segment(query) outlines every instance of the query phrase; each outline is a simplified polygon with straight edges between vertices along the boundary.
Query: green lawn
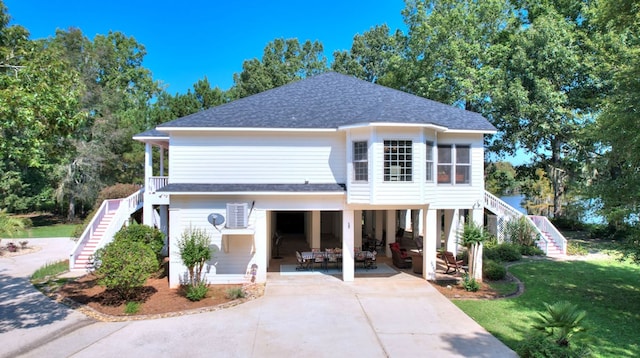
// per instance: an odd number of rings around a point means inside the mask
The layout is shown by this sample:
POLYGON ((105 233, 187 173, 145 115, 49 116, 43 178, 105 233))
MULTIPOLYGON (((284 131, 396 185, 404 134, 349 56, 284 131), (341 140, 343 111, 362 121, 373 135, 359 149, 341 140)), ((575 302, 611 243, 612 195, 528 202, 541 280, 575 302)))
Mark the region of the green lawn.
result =
POLYGON ((35 226, 19 234, 15 235, 14 239, 33 238, 65 237, 72 237, 76 226, 76 224, 54 224, 56 225, 44 226, 35 226))
POLYGON ((590 345, 596 357, 640 357, 640 347, 638 336, 640 329, 640 266, 618 262, 613 260, 599 261, 553 261, 541 260, 528 262, 510 267, 509 271, 525 283, 525 293, 517 298, 487 301, 454 301, 454 303, 496 337, 515 350, 531 326, 531 318, 544 308, 543 302, 553 303, 562 300, 566 300, 578 305, 580 309, 587 310, 586 324, 589 328, 588 335, 590 345))

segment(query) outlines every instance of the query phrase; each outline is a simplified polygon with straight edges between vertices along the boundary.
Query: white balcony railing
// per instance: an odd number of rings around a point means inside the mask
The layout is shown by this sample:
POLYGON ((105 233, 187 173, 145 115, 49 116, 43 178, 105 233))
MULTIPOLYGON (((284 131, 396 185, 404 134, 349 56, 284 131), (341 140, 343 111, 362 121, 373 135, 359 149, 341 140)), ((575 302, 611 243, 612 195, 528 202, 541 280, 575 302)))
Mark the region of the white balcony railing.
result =
POLYGON ((149 177, 146 190, 149 193, 154 193, 158 190, 163 188, 164 187, 168 184, 168 177, 166 176, 151 176, 153 177, 149 177))

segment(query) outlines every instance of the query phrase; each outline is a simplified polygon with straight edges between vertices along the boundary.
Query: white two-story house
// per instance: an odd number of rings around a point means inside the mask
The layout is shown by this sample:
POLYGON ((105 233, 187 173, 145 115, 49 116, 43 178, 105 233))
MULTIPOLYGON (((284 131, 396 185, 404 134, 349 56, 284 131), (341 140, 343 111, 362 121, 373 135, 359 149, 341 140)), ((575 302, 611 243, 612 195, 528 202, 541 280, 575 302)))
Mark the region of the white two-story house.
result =
MULTIPOLYGON (((325 235, 340 238, 343 252, 343 281, 354 281, 354 248, 362 245, 363 235, 370 234, 389 243, 393 242, 400 222, 398 212, 419 211, 420 235, 424 237, 423 274, 426 279, 435 279, 437 248, 444 246, 454 252, 456 248, 455 233, 463 215, 482 225, 485 199, 483 172, 484 154, 483 137, 497 130, 481 115, 343 75, 330 72, 302 80, 165 123, 133 138, 146 144, 144 208, 144 224, 157 223, 168 235, 170 286, 178 286, 186 271, 180 259, 176 243, 190 226, 206 229, 211 235, 214 253, 207 267, 207 278, 210 283, 264 282, 274 247, 272 238, 283 222, 294 220, 310 247, 322 247, 325 235)), ((390 256, 389 246, 378 254, 390 256)))

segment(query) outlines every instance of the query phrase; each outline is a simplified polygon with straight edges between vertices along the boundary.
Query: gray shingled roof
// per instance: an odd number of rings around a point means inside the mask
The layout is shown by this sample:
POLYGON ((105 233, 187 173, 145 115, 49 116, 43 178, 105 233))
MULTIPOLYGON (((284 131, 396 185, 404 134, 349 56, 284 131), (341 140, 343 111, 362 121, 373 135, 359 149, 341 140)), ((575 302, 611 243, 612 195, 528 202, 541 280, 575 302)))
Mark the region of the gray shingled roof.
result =
POLYGON ((158 190, 158 192, 185 193, 211 193, 234 192, 297 192, 302 193, 306 192, 310 193, 315 192, 329 192, 344 193, 346 189, 345 184, 202 184, 180 183, 171 183, 158 190))
POLYGON ((135 135, 134 137, 138 138, 153 138, 164 137, 168 137, 168 133, 159 131, 156 129, 152 129, 135 135))
POLYGON ((157 129, 168 128, 286 128, 311 129, 330 129, 357 124, 381 122, 388 123, 431 124, 457 130, 471 130, 494 131, 495 127, 479 114, 454 107, 396 90, 333 72, 329 72, 295 82, 184 117, 159 125, 157 129))

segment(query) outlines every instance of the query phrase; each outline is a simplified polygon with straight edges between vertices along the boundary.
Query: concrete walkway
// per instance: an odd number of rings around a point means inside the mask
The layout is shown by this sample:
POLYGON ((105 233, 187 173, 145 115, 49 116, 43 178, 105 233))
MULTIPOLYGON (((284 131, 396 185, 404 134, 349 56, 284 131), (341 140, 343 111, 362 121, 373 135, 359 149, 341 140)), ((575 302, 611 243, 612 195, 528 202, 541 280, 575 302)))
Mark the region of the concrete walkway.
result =
POLYGON ((403 273, 387 278, 356 278, 355 282, 345 283, 332 276, 282 276, 278 273, 270 273, 264 297, 221 311, 154 320, 111 323, 97 322, 53 302, 36 292, 28 283, 28 275, 48 261, 65 258, 71 249, 63 239, 47 239, 42 241, 43 250, 35 253, 9 259, 0 257, 0 347, 1 357, 92 357, 167 356, 276 357, 298 355, 311 355, 315 357, 355 356, 378 357, 516 357, 515 353, 483 329, 423 280, 403 273), (452 321, 457 328, 452 330, 452 321))

